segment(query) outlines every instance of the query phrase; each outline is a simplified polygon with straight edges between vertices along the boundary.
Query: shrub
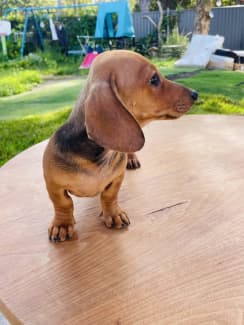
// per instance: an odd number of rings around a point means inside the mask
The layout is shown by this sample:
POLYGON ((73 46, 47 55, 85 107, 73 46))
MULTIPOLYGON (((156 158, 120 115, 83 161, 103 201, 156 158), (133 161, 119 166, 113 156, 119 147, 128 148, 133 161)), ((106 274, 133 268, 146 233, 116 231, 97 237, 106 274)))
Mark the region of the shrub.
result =
POLYGON ((214 95, 216 96, 205 94, 201 94, 201 97, 193 107, 193 109, 189 112, 192 114, 200 114, 204 113, 215 114, 224 114, 228 115, 233 114, 239 114, 243 115, 244 113, 244 102, 242 101, 238 101, 222 95, 214 95))
POLYGON ((165 42, 166 47, 162 46, 162 53, 164 57, 178 58, 179 57, 184 53, 188 45, 189 41, 187 35, 185 35, 179 34, 178 27, 176 24, 171 34, 167 37, 166 44, 165 42), (167 47, 168 44, 171 47, 167 47))
POLYGON ((12 68, 17 69, 22 68, 26 69, 31 68, 37 69, 35 68, 40 68, 43 62, 43 60, 41 56, 37 54, 33 53, 31 53, 27 56, 26 56, 22 59, 16 59, 3 62, 0 64, 0 68, 5 69, 12 68))
POLYGON ((40 72, 31 70, 10 70, 9 69, 8 74, 1 76, 0 81, 0 97, 9 96, 21 93, 25 91, 30 90, 36 85, 40 83, 42 79, 41 78, 40 72))
MULTIPOLYGON (((7 55, 8 59, 12 59, 19 58, 20 56, 21 39, 15 40, 13 34, 12 34, 6 39, 7 45, 7 55)), ((0 62, 6 61, 7 60, 2 60, 0 57, 0 62)))

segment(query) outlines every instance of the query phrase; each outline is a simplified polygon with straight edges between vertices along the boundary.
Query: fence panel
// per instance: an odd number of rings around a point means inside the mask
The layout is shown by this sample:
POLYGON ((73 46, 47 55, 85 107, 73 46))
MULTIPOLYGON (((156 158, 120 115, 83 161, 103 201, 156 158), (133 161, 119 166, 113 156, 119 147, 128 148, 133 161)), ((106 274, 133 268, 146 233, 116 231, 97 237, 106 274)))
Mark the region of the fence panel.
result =
MULTIPOLYGON (((211 21, 209 35, 215 35, 217 34, 225 37, 224 47, 229 49, 236 50, 244 50, 244 6, 233 6, 231 7, 227 7, 213 8, 213 12, 214 16, 211 21)), ((155 31, 155 28, 152 23, 150 23, 148 19, 143 18, 143 16, 148 15, 157 23, 159 18, 159 12, 152 12, 144 13, 138 12, 133 14, 133 18, 136 37, 138 39, 142 38, 155 31)), ((194 29, 195 11, 193 10, 183 10, 179 15, 179 30, 181 34, 185 34, 192 33, 194 29)), ((164 16, 165 18, 166 11, 164 16)))
POLYGON ((137 12, 133 13, 133 21, 135 32, 136 38, 139 39, 144 37, 154 32, 156 29, 150 21, 146 18, 143 17, 148 16, 154 20, 157 25, 159 18, 159 12, 157 11, 152 11, 150 12, 137 12))
POLYGON ((214 16, 211 21, 210 28, 210 34, 214 35, 218 34, 225 37, 224 47, 234 50, 239 50, 244 49, 244 6, 234 6, 236 7, 220 8, 214 8, 213 11, 214 16))

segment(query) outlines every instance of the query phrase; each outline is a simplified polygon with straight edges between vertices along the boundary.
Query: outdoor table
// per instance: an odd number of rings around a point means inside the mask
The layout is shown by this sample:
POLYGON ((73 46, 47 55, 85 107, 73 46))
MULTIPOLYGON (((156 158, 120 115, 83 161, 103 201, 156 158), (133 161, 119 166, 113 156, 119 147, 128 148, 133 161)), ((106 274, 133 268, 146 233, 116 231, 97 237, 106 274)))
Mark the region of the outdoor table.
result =
POLYGON ((13 324, 46 325, 67 325, 80 324, 105 325, 109 324, 126 325, 151 325, 242 324, 244 311, 244 116, 198 115, 187 115, 178 120, 153 122, 144 129, 146 140, 145 146, 138 154, 142 166, 139 170, 127 171, 119 196, 120 205, 128 212, 132 224, 126 229, 119 230, 105 228, 99 217, 100 211, 99 198, 75 198, 75 235, 72 240, 61 243, 52 243, 48 241, 47 229, 52 217, 53 209, 47 194, 42 174, 42 157, 46 141, 32 147, 12 159, 0 169, 0 205, 1 209, 0 228, 0 310, 13 324))

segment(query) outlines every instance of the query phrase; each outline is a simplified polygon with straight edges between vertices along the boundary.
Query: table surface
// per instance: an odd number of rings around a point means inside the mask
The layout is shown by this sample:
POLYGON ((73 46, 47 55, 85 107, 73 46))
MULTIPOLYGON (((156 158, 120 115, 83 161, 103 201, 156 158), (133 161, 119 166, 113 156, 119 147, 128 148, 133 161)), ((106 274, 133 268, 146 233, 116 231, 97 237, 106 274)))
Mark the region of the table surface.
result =
POLYGON ((99 198, 75 198, 76 233, 74 239, 67 242, 55 244, 48 241, 47 228, 52 216, 52 207, 47 195, 42 175, 41 159, 46 142, 40 143, 17 156, 0 169, 0 204, 1 208, 0 229, 1 234, 0 249, 0 308, 13 324, 46 325, 71 325, 75 324, 160 325, 164 324, 195 325, 204 324, 237 325, 244 324, 244 178, 244 117, 238 116, 192 115, 173 121, 154 122, 145 128, 146 145, 138 154, 142 165, 141 169, 127 172, 120 193, 120 203, 130 216, 131 224, 128 229, 118 230, 105 228, 98 216, 100 212, 99 198))

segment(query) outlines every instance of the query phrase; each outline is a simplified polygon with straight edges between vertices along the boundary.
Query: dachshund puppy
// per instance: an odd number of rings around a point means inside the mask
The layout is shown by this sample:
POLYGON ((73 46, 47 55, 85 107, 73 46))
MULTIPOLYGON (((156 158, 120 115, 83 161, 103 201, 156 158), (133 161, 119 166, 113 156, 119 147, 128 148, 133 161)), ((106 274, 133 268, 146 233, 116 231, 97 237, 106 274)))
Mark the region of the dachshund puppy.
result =
POLYGON ((102 53, 93 62, 85 85, 67 122, 58 129, 51 138, 45 150, 43 161, 44 176, 48 193, 54 207, 54 217, 49 228, 49 238, 53 241, 63 241, 72 237, 74 229, 73 204, 70 194, 80 197, 91 197, 100 194, 103 221, 107 227, 121 228, 129 225, 130 221, 126 213, 118 204, 118 193, 123 180, 129 155, 129 168, 139 168, 139 162, 134 153, 142 148, 145 140, 142 127, 151 121, 158 120, 176 119, 188 111, 197 97, 197 93, 183 86, 167 80, 163 78, 155 66, 142 56, 133 52, 124 50, 116 50, 102 53))

